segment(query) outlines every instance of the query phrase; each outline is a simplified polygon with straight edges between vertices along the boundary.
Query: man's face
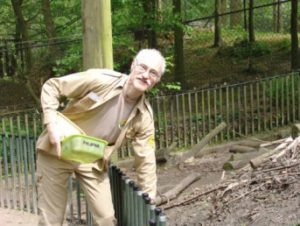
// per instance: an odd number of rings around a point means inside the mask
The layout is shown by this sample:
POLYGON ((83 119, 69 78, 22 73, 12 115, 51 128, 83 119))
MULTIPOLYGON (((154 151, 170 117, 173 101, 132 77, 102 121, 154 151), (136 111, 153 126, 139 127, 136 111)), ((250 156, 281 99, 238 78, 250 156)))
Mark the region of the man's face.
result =
POLYGON ((151 58, 150 54, 148 57, 142 57, 144 58, 138 60, 134 60, 131 67, 131 71, 128 83, 136 90, 140 92, 145 92, 146 90, 150 90, 153 86, 159 82, 161 77, 161 64, 160 60, 151 58))

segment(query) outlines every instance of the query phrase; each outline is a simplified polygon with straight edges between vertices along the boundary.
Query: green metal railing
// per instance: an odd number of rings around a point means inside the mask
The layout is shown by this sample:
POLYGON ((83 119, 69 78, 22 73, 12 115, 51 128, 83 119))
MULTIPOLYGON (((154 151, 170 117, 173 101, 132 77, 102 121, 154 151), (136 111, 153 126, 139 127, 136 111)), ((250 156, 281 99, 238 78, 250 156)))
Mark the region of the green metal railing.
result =
POLYGON ((109 169, 109 173, 111 181, 112 195, 115 208, 115 214, 118 221, 118 225, 125 226, 136 226, 151 225, 162 226, 166 225, 166 218, 165 214, 161 210, 161 209, 150 203, 150 199, 147 193, 143 193, 133 180, 126 176, 120 169, 115 166, 111 166, 109 169))
MULTIPOLYGON (((1 147, 0 176, 0 208, 6 208, 17 209, 36 214, 38 213, 37 195, 35 175, 36 166, 35 162, 36 158, 35 145, 36 137, 22 136, 7 134, 1 134, 1 147)), ((109 175, 111 183, 113 199, 118 225, 130 226, 153 225, 166 225, 166 218, 160 209, 151 204, 148 195, 142 192, 135 183, 115 166, 109 167, 109 175)), ((73 177, 69 177, 67 213, 67 221, 74 223, 79 223, 88 225, 92 225, 93 220, 82 191, 78 182, 73 177)))

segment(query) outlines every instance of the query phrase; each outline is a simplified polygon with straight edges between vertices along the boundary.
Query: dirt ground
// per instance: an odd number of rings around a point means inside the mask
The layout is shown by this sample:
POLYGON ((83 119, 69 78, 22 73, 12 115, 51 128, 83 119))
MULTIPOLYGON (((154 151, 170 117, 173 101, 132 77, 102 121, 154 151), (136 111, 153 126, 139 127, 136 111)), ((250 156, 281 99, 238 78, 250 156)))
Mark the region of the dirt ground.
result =
POLYGON ((207 155, 203 157, 185 165, 184 169, 174 168, 170 169, 159 168, 159 186, 162 193, 178 184, 183 179, 193 173, 200 173, 201 178, 186 189, 175 199, 161 206, 168 218, 168 225, 221 225, 238 225, 256 225, 254 226, 277 225, 300 225, 300 151, 298 148, 296 157, 293 158, 286 156, 278 162, 267 162, 261 167, 253 170, 250 166, 238 171, 225 171, 222 169, 223 165, 230 157, 230 153, 226 151, 207 155))

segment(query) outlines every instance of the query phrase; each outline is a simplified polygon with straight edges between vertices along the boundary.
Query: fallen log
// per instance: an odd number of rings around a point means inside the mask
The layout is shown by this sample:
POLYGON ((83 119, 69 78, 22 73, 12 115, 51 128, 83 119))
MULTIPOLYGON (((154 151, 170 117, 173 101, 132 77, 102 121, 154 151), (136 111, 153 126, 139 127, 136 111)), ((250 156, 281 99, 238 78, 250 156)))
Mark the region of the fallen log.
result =
POLYGON ((235 154, 231 156, 230 160, 224 163, 223 168, 225 170, 235 170, 240 169, 245 166, 253 159, 264 154, 269 151, 268 149, 264 148, 260 148, 259 150, 255 152, 251 152, 242 154, 235 154))
POLYGON ((284 142, 286 139, 287 138, 283 138, 283 139, 276 140, 274 141, 266 142, 261 144, 260 147, 265 147, 272 146, 272 145, 284 142))
POLYGON ((258 150, 257 148, 245 146, 239 145, 233 145, 229 151, 229 152, 234 153, 243 153, 254 152, 258 150))
POLYGON ((254 139, 256 140, 249 138, 251 139, 241 140, 236 143, 239 145, 246 146, 250 147, 257 148, 262 144, 266 142, 265 141, 254 139))
MULTIPOLYGON (((156 162, 158 163, 162 163, 166 162, 171 158, 170 156, 170 152, 174 151, 177 145, 177 142, 173 142, 169 147, 156 151, 155 156, 156 154, 156 162)), ((135 157, 119 161, 115 163, 118 167, 123 168, 130 168, 134 167, 134 158, 135 157)))
POLYGON ((293 141, 292 140, 290 144, 279 153, 273 156, 272 155, 272 160, 273 162, 277 161, 277 159, 283 156, 289 151, 291 150, 293 155, 293 157, 291 158, 293 158, 298 146, 300 142, 300 137, 295 138, 293 141))
POLYGON ((190 175, 184 179, 172 189, 161 195, 156 197, 155 199, 155 203, 157 206, 168 202, 168 201, 173 199, 177 197, 179 193, 180 193, 185 189, 191 184, 197 180, 200 179, 200 174, 195 174, 195 173, 190 175))
POLYGON ((171 145, 164 149, 161 149, 156 152, 156 162, 159 163, 164 163, 168 161, 170 157, 170 152, 174 151, 174 150, 177 146, 177 142, 173 142, 171 145))
POLYGON ((291 136, 293 139, 297 138, 300 134, 300 124, 293 124, 291 127, 291 136))
POLYGON ((198 156, 200 155, 198 154, 209 142, 210 141, 220 132, 227 126, 225 122, 222 122, 204 137, 199 143, 194 146, 193 146, 191 150, 184 153, 180 156, 178 156, 175 162, 176 162, 176 164, 182 163, 187 159, 191 157, 198 156))
POLYGON ((250 162, 251 167, 254 169, 258 167, 262 164, 271 159, 273 157, 271 156, 276 156, 276 154, 277 154, 289 145, 293 140, 291 137, 288 137, 278 146, 274 149, 262 155, 257 157, 257 158, 252 159, 250 162))

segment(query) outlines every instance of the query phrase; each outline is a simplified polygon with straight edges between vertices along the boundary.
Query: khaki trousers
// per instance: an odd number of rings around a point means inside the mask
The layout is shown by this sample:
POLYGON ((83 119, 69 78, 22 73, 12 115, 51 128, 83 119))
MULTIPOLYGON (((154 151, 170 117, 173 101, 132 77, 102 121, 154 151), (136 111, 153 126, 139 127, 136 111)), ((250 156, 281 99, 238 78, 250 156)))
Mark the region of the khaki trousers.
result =
POLYGON ((68 193, 67 187, 68 185, 68 177, 74 172, 85 194, 88 205, 92 213, 94 225, 101 226, 107 226, 116 225, 116 220, 114 217, 114 211, 111 194, 109 179, 106 172, 105 174, 91 165, 93 164, 81 164, 69 161, 59 160, 57 157, 49 155, 42 151, 38 151, 37 164, 37 182, 38 196, 39 218, 39 225, 46 226, 60 226, 63 224, 67 201, 68 193))

